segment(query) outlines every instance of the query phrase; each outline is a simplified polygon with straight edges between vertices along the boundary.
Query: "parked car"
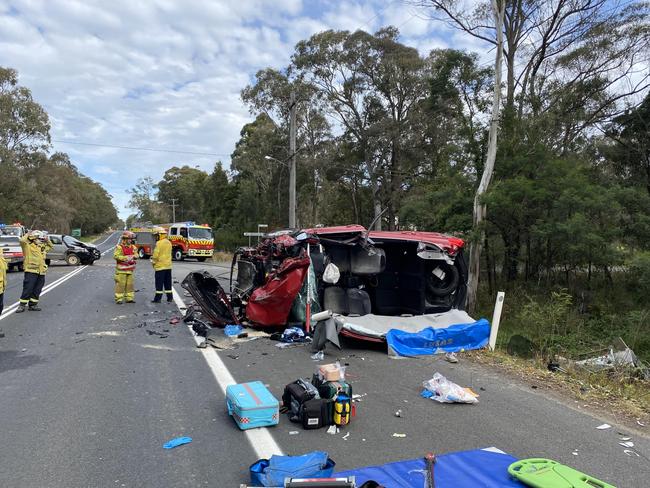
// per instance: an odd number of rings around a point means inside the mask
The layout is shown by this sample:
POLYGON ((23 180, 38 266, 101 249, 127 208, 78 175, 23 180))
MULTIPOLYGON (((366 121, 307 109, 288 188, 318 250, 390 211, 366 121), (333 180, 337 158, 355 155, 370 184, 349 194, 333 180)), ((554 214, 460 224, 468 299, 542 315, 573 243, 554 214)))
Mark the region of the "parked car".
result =
POLYGON ((16 269, 19 271, 23 271, 23 264, 24 258, 18 237, 11 235, 0 235, 0 246, 3 251, 3 255, 8 265, 8 270, 16 269))
POLYGON ((69 265, 92 264, 101 257, 101 253, 95 245, 82 242, 68 235, 49 234, 49 238, 54 247, 47 253, 47 260, 59 260, 64 261, 69 265))

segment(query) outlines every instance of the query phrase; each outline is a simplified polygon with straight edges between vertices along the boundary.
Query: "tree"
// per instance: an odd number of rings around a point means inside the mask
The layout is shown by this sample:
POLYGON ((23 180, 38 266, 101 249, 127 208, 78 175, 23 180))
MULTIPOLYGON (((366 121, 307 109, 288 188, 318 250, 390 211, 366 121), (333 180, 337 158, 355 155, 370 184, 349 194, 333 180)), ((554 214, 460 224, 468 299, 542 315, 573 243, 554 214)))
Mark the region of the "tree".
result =
POLYGON ((175 166, 166 170, 161 181, 156 184, 157 192, 157 201, 170 208, 173 202, 176 207, 175 215, 177 220, 181 220, 200 221, 205 220, 205 193, 202 191, 208 178, 208 174, 205 171, 187 166, 177 167, 175 166))
POLYGON ((4 160, 10 153, 19 156, 28 151, 45 150, 49 145, 50 139, 49 132, 50 126, 47 114, 43 108, 33 100, 29 89, 18 85, 17 73, 14 69, 0 67, 0 151, 0 159, 4 160))
POLYGON ((138 179, 137 184, 126 192, 131 196, 127 207, 136 210, 136 219, 141 222, 146 222, 159 223, 169 221, 171 217, 169 209, 155 199, 157 186, 151 177, 146 177, 138 179))
POLYGON ((485 165, 482 174, 480 182, 475 194, 473 208, 473 229, 479 236, 471 243, 469 263, 468 289, 467 296, 467 306, 470 311, 474 312, 476 308, 480 268, 481 252, 485 235, 482 223, 485 218, 487 210, 486 206, 482 199, 488 188, 493 174, 497 150, 497 134, 499 126, 499 116, 501 105, 501 71, 503 38, 501 26, 503 25, 505 6, 505 0, 492 0, 492 8, 497 34, 495 62, 495 72, 494 93, 489 133, 489 142, 485 165))
POLYGON ((615 174, 626 183, 645 187, 646 191, 650 194, 650 94, 643 99, 642 103, 615 118, 605 132, 606 140, 601 143, 601 152, 611 161, 615 174))
POLYGON ((399 205, 405 182, 411 173, 415 163, 410 150, 413 141, 409 139, 420 108, 427 96, 427 84, 424 75, 425 63, 416 50, 398 42, 399 32, 394 27, 386 27, 372 35, 365 32, 327 31, 312 36, 309 40, 298 43, 291 63, 301 78, 313 86, 322 96, 325 109, 342 125, 346 138, 352 138, 359 149, 360 159, 357 164, 361 164, 372 191, 376 228, 380 229, 383 223, 377 217, 381 214, 383 202, 388 204, 388 227, 392 229, 398 225, 399 205))

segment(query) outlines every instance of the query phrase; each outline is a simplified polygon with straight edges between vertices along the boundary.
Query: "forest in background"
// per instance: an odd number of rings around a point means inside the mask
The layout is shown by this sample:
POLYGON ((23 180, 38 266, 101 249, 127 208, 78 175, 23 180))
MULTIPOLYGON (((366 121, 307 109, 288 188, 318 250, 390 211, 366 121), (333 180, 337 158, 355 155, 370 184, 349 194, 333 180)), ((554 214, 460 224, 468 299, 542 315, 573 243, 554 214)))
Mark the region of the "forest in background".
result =
MULTIPOLYGON (((647 301, 650 285, 650 101, 648 94, 648 4, 581 0, 506 2, 503 99, 495 174, 484 200, 487 210, 478 314, 489 316, 496 290, 509 290, 502 342, 515 332, 524 334, 545 354, 567 349, 575 352, 601 346, 620 334, 636 352, 650 360, 650 313, 647 301)), ((241 233, 257 230, 257 224, 268 224, 270 229, 288 227, 289 116, 292 91, 297 99, 297 216, 298 227, 357 223, 367 226, 381 213, 375 228, 428 230, 458 235, 470 242, 479 234, 472 227, 472 203, 485 160, 494 75, 491 63, 480 62, 478 54, 451 49, 435 49, 425 56, 401 42, 398 29, 386 26, 375 33, 326 30, 298 43, 286 69, 262 69, 240 95, 255 119, 243 127, 228 170, 218 161, 211 174, 182 164, 168 170, 159 182, 144 177, 131 191, 132 220, 170 221, 172 197, 178 205, 176 218, 208 222, 216 229, 216 247, 226 251, 248 242, 241 233)), ((491 43, 488 2, 479 3, 475 12, 458 12, 451 1, 420 1, 427 12, 491 43)))
POLYGON ((29 89, 18 85, 18 74, 14 69, 0 67, 0 222, 7 224, 19 222, 30 228, 46 230, 53 233, 69 233, 74 228, 80 228, 85 236, 105 231, 109 226, 118 224, 118 216, 110 196, 100 184, 80 173, 67 154, 59 152, 50 154, 50 124, 48 114, 33 98, 29 89))

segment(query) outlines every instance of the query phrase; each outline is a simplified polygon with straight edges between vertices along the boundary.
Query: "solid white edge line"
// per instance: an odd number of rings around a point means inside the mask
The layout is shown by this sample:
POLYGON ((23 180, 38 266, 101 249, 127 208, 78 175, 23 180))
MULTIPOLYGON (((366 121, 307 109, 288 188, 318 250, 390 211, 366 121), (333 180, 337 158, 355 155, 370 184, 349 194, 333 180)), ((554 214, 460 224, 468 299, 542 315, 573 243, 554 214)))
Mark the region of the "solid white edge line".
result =
MULTIPOLYGON (((257 428, 243 431, 256 454, 261 459, 268 459, 272 454, 280 455, 284 455, 280 447, 276 442, 267 428, 257 428)), ((199 349, 199 350, 208 364, 212 373, 225 396, 226 392, 226 387, 237 383, 216 351, 211 348, 199 349)), ((173 289, 173 298, 179 310, 186 310, 186 306, 181 297, 175 289, 173 289)), ((203 340, 195 333, 190 324, 187 324, 188 328, 193 337, 196 344, 200 344, 203 340)))
MULTIPOLYGON (((53 289, 82 271, 89 266, 88 265, 84 265, 66 274, 55 281, 45 286, 41 292, 41 296, 46 294, 53 289)), ((5 309, 5 310, 0 316, 0 320, 4 319, 15 312, 20 302, 17 301, 5 309)))

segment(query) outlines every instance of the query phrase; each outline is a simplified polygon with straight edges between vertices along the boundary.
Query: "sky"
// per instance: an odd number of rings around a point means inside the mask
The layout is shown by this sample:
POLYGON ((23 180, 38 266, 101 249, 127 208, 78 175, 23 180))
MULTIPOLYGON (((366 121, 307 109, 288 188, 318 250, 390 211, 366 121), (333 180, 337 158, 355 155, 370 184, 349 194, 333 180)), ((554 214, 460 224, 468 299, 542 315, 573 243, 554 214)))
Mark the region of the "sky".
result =
POLYGON ((82 173, 101 183, 110 193, 122 219, 129 215, 127 190, 141 177, 151 176, 157 181, 170 166, 191 165, 210 172, 217 160, 227 168, 242 126, 255 118, 240 99, 240 91, 254 80, 255 73, 264 67, 285 68, 297 42, 325 29, 375 31, 386 24, 399 27, 402 42, 415 47, 425 56, 431 49, 449 47, 478 51, 483 59, 486 49, 470 37, 428 18, 427 13, 401 0, 22 0, 1 0, 0 5, 0 65, 18 70, 20 84, 29 88, 35 100, 46 108, 51 120, 52 150, 66 152, 82 173), (149 148, 168 152, 126 149, 149 148))

